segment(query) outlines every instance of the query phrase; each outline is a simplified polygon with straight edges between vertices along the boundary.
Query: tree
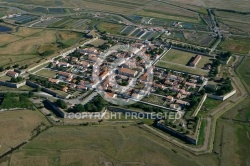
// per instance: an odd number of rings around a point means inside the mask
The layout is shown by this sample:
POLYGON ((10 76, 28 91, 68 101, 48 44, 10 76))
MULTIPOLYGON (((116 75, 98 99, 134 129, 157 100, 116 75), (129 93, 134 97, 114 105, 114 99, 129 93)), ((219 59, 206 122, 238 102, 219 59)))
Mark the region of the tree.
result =
POLYGON ((33 97, 34 95, 34 93, 33 92, 29 92, 28 95, 28 97, 33 97))
POLYGON ((76 111, 79 112, 85 112, 85 107, 81 104, 79 104, 75 106, 76 111))
POLYGON ((65 109, 67 108, 67 105, 63 100, 59 99, 56 101, 56 103, 60 108, 65 109))

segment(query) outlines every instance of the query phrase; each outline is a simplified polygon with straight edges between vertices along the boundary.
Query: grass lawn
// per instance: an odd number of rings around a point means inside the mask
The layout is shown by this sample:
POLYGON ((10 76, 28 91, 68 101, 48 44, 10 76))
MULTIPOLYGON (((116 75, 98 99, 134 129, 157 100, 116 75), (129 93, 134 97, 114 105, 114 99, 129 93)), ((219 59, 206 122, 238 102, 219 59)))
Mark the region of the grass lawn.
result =
POLYGON ((197 63, 197 68, 204 68, 206 64, 211 63, 212 63, 212 58, 211 57, 203 56, 202 57, 198 64, 197 63))
POLYGON ((98 25, 97 27, 99 31, 104 32, 110 33, 113 34, 119 34, 122 29, 124 29, 125 26, 119 24, 115 24, 106 22, 103 22, 99 24, 98 25))
POLYGON ((64 97, 68 96, 68 94, 60 90, 52 90, 55 92, 64 97))
POLYGON ((205 139, 205 131, 206 123, 206 119, 202 119, 201 126, 200 127, 200 131, 198 139, 198 143, 196 144, 201 145, 204 143, 205 139))
POLYGON ((224 41, 223 40, 219 46, 222 50, 231 51, 233 53, 248 54, 250 49, 250 38, 247 38, 233 37, 226 39, 224 41))
POLYGON ((222 101, 209 98, 207 98, 203 104, 203 106, 202 106, 200 111, 199 114, 206 114, 215 108, 219 106, 218 105, 222 103, 222 101))
POLYGON ((249 92, 250 92, 250 72, 249 67, 250 61, 250 57, 246 57, 243 61, 241 65, 236 69, 236 71, 239 77, 245 85, 249 92))
POLYGON ((11 77, 5 75, 1 77, 0 76, 0 81, 10 81, 11 77))
POLYGON ((178 64, 187 65, 188 63, 191 59, 191 58, 195 56, 195 54, 191 53, 178 50, 172 49, 167 53, 165 54, 161 60, 169 62, 178 63, 178 64))
POLYGON ((164 103, 166 99, 164 99, 161 97, 151 94, 152 95, 150 95, 146 97, 144 97, 142 101, 147 102, 158 105, 163 105, 163 103, 164 103))
POLYGON ((188 67, 183 65, 179 65, 173 64, 163 61, 159 61, 156 65, 156 66, 164 68, 166 68, 179 71, 181 72, 185 72, 194 74, 198 75, 202 75, 206 76, 208 73, 209 72, 201 69, 188 67))
POLYGON ((96 47, 103 45, 105 43, 106 43, 108 42, 102 39, 98 39, 96 40, 92 41, 94 42, 88 43, 94 45, 96 47))
POLYGON ((29 86, 25 85, 17 89, 16 88, 12 88, 5 86, 0 86, 0 91, 11 91, 9 92, 13 91, 14 92, 18 90, 19 91, 31 91, 35 89, 29 86))
POLYGON ((41 70, 35 74, 38 75, 50 78, 55 78, 55 77, 57 74, 58 73, 52 70, 44 69, 41 70))

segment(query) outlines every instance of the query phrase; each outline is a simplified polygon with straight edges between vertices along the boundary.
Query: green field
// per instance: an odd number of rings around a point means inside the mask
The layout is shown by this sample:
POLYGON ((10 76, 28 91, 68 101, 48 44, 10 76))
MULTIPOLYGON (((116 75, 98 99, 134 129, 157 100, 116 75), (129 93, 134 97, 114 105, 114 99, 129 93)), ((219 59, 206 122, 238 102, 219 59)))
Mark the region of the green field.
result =
POLYGON ((96 40, 92 41, 94 42, 88 43, 95 46, 96 47, 100 46, 108 42, 102 39, 98 39, 96 40))
POLYGON ((163 61, 159 61, 156 65, 156 66, 164 68, 166 68, 179 71, 184 72, 190 73, 198 75, 202 75, 206 76, 208 73, 209 72, 201 69, 193 68, 182 65, 178 65, 163 61))
POLYGON ((228 120, 221 120, 221 119, 217 122, 215 139, 214 146, 214 153, 218 153, 220 155, 220 159, 221 165, 248 165, 246 164, 250 162, 250 152, 249 148, 250 140, 249 136, 250 132, 250 127, 244 124, 232 123, 228 120))
POLYGON ((244 84, 250 93, 250 72, 249 67, 250 61, 250 57, 246 57, 242 62, 242 64, 238 67, 236 71, 238 75, 241 79, 244 84))
POLYGON ((199 62, 196 67, 199 68, 204 68, 206 64, 210 63, 211 65, 212 61, 211 59, 213 59, 211 57, 203 56, 202 56, 201 60, 199 62))
POLYGON ((57 74, 57 72, 53 71, 54 70, 43 69, 39 71, 35 74, 37 75, 50 78, 55 78, 55 77, 57 74))
POLYGON ((234 37, 226 39, 224 41, 223 40, 219 46, 222 50, 231 51, 232 53, 247 54, 249 53, 250 49, 250 38, 247 38, 234 37))
POLYGON ((178 152, 171 149, 158 142, 162 140, 136 127, 132 126, 122 127, 123 126, 109 127, 92 127, 88 127, 53 127, 39 135, 39 136, 22 148, 11 155, 10 165, 26 165, 28 164, 43 165, 43 163, 48 163, 48 165, 104 165, 108 163, 111 163, 115 165, 160 165, 183 165, 183 164, 196 166, 198 161, 195 162, 188 157, 178 153, 178 152))
POLYGON ((176 63, 184 65, 188 65, 188 63, 191 59, 191 58, 195 56, 195 54, 191 53, 178 50, 172 49, 166 53, 161 60, 164 61, 176 63))
POLYGON ((98 25, 97 27, 100 32, 105 32, 113 34, 119 34, 120 32, 124 27, 123 25, 110 23, 106 22, 103 22, 99 24, 98 25))

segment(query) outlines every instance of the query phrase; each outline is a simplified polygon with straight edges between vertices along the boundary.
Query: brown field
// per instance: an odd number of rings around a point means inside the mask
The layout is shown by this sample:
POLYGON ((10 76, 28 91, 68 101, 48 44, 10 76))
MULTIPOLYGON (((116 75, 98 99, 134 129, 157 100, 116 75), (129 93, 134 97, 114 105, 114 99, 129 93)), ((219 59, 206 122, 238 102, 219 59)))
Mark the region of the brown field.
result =
POLYGON ((191 166, 209 164, 213 165, 217 164, 215 156, 211 154, 198 157, 179 149, 151 134, 134 126, 128 126, 124 127, 120 126, 103 126, 97 127, 93 126, 81 127, 68 127, 54 127, 42 133, 29 143, 19 150, 15 151, 11 156, 9 160, 11 165, 32 165, 32 164, 45 166, 46 165, 104 165, 109 162, 115 165, 170 165, 168 166, 175 165, 193 165, 191 166))
POLYGON ((13 34, 15 35, 24 37, 31 36, 39 32, 44 31, 41 29, 34 29, 23 27, 18 28, 18 31, 13 34))
POLYGON ((47 122, 40 113, 36 111, 26 110, 19 110, 15 111, 11 111, 1 112, 0 115, 0 123, 1 125, 0 130, 1 134, 0 139, 1 144, 0 153, 2 154, 7 151, 12 147, 14 147, 29 139, 32 135, 32 131, 42 123, 47 123, 47 122))
POLYGON ((22 38, 11 34, 1 34, 0 42, 0 46, 2 46, 11 42, 17 41, 18 40, 22 38))

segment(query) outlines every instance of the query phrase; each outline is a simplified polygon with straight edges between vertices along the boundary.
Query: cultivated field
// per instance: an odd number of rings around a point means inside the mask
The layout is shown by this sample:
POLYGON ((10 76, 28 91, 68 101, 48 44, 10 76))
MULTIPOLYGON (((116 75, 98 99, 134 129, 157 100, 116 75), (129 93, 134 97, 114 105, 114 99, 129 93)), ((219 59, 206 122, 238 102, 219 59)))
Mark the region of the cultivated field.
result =
POLYGON ((1 145, 0 152, 2 154, 7 151, 11 148, 16 146, 26 141, 31 137, 34 130, 36 128, 42 123, 47 124, 47 122, 40 113, 36 111, 26 110, 19 110, 15 111, 11 111, 1 112, 0 115, 0 125, 1 123, 0 132, 2 133, 0 137, 0 141, 1 145))
POLYGON ((231 37, 231 38, 226 39, 218 46, 223 50, 231 51, 233 53, 248 54, 250 49, 250 38, 231 37))
POLYGON ((120 33, 120 31, 125 27, 122 25, 116 24, 105 22, 103 22, 99 24, 98 25, 97 27, 99 31, 104 32, 110 33, 112 34, 116 34, 120 33))
POLYGON ((11 155, 10 161, 10 165, 25 165, 29 164, 44 165, 103 165, 109 165, 109 163, 115 165, 184 165, 198 165, 197 162, 204 165, 204 161, 213 165, 216 163, 215 158, 210 155, 204 155, 199 159, 195 156, 191 155, 180 149, 178 150, 170 144, 134 126, 120 127, 122 126, 110 127, 101 126, 99 127, 53 127, 39 135, 39 136, 22 148, 11 155), (208 158, 207 161, 203 159, 208 158))
POLYGON ((78 33, 66 31, 40 30, 42 29, 19 28, 17 32, 14 32, 10 34, 3 34, 3 36, 0 40, 0 46, 2 46, 0 49, 0 57, 1 59, 0 66, 12 65, 16 63, 20 65, 29 65, 37 63, 42 59, 47 57, 60 50, 63 44, 64 48, 75 44, 83 39, 82 35, 78 33))

